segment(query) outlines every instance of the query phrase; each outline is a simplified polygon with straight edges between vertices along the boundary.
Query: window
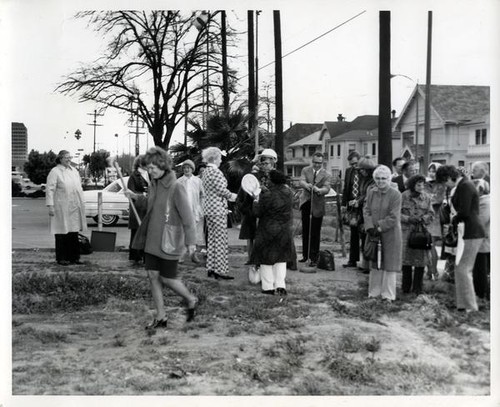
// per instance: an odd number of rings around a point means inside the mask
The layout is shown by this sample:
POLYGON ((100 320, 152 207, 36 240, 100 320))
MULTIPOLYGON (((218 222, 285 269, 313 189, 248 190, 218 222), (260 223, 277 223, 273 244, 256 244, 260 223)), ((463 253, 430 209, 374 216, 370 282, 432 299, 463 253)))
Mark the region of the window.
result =
POLYGON ((365 157, 368 153, 368 143, 364 142, 366 143, 363 143, 363 154, 365 157))
POLYGON ((458 166, 461 167, 462 167, 466 164, 465 163, 463 160, 459 160, 458 162, 458 166))
POLYGON ((295 148, 293 149, 292 150, 292 158, 295 158, 296 156, 296 152, 295 148))
POLYGON ((293 176, 293 167, 289 166, 291 167, 287 167, 287 175, 289 176, 293 176))
POLYGON ((330 157, 333 157, 334 155, 334 145, 330 145, 330 157))
POLYGON ((487 144, 487 129, 476 129, 475 132, 475 143, 476 145, 487 144))
POLYGON ((356 144, 349 144, 348 147, 348 153, 352 153, 351 152, 356 150, 356 144))
POLYGON ((304 146, 302 149, 302 156, 305 157, 306 155, 306 149, 304 146))
POLYGON ((376 143, 372 143, 372 156, 376 156, 376 143))
POLYGON ((341 155, 341 144, 338 144, 337 147, 337 157, 340 157, 341 155))
POLYGON ((316 147, 314 146, 309 146, 308 150, 308 154, 309 156, 313 156, 316 151, 316 147))

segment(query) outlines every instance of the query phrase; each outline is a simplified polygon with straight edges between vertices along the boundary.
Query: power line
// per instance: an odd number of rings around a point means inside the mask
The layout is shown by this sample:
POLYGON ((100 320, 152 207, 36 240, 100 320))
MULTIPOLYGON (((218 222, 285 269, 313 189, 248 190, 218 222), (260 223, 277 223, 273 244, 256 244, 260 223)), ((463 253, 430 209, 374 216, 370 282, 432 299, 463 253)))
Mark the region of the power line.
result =
MULTIPOLYGON (((294 53, 307 46, 328 34, 355 19, 366 12, 366 10, 363 10, 363 11, 352 17, 348 19, 336 26, 324 33, 318 36, 306 43, 293 50, 282 56, 281 60, 282 59, 294 53)), ((275 61, 273 61, 263 66, 258 69, 259 70, 263 69, 275 63, 275 61)), ((240 80, 248 76, 248 74, 239 78, 240 80)))

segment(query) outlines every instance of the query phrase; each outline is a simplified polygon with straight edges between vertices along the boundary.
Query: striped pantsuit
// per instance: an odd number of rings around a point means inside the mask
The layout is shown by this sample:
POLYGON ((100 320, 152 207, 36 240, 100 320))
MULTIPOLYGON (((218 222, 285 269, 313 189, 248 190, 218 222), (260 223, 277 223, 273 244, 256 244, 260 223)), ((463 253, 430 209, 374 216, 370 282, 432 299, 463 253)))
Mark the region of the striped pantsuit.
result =
POLYGON ((229 269, 228 264, 228 245, 227 222, 227 215, 207 215, 206 217, 208 234, 207 249, 207 270, 214 271, 220 274, 227 274, 229 269))

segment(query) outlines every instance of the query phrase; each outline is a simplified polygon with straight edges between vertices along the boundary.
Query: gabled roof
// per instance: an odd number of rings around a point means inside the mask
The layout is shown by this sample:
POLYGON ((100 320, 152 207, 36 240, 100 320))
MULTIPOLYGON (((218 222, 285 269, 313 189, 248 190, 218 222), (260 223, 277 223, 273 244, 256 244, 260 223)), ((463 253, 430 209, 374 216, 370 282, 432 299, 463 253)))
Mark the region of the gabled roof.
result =
POLYGON ((375 129, 369 130, 352 130, 335 137, 334 142, 341 141, 365 141, 369 140, 378 141, 378 129, 375 129))
MULTIPOLYGON (((364 116, 359 116, 351 122, 344 121, 340 122, 339 121, 333 122, 325 121, 323 128, 327 130, 330 136, 330 138, 334 138, 351 130, 370 130, 378 126, 378 115, 362 115, 364 116)), ((323 131, 319 139, 322 140, 323 138, 323 131)))
POLYGON ((283 132, 284 144, 285 147, 304 137, 321 129, 323 125, 322 123, 296 123, 289 128, 283 132))
MULTIPOLYGON (((444 85, 443 85, 431 85, 430 90, 431 104, 431 108, 441 119, 443 123, 450 122, 454 123, 459 122, 466 122, 475 119, 480 116, 488 115, 490 111, 490 90, 489 86, 444 85)), ((420 96, 425 100, 425 85, 418 85, 418 89, 415 87, 394 126, 396 129, 414 99, 415 94, 418 90, 420 96)))
POLYGON ((319 130, 311 134, 303 138, 302 138, 295 142, 289 145, 288 148, 297 147, 307 145, 312 145, 312 146, 316 145, 321 146, 322 144, 319 138, 320 136, 321 131, 319 130))

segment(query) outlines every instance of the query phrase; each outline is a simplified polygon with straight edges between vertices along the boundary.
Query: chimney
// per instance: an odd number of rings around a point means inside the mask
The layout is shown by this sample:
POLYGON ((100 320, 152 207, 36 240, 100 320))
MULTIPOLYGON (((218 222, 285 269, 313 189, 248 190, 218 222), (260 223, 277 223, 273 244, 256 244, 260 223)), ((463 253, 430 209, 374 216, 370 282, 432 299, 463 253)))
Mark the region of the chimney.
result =
POLYGON ((337 118, 338 122, 343 122, 345 119, 342 114, 338 114, 337 118))
POLYGON ((397 118, 396 117, 396 110, 393 109, 391 112, 392 118, 393 119, 397 118))

